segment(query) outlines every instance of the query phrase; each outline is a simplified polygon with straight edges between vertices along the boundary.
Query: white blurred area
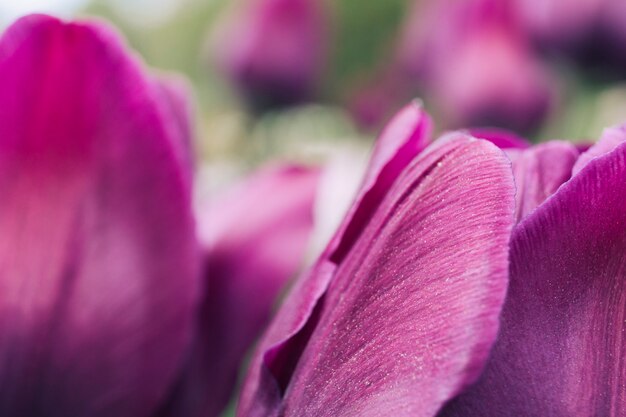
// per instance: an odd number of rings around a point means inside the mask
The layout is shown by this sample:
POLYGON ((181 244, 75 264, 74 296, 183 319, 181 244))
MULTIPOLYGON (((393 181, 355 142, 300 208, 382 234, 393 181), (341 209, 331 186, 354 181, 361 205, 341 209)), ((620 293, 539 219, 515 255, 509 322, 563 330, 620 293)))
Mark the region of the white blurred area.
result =
MULTIPOLYGON (((90 0, 0 0, 0 29, 4 28, 17 18, 32 13, 45 13, 68 19, 73 16, 88 4, 90 0)), ((107 3, 122 17, 142 26, 153 26, 161 23, 178 10, 178 8, 188 0, 104 0, 103 3, 107 3)))
POLYGON ((87 2, 87 0, 0 0, 0 26, 5 27, 17 18, 27 14, 36 13, 47 13, 56 15, 62 17, 70 17, 77 10, 87 2))

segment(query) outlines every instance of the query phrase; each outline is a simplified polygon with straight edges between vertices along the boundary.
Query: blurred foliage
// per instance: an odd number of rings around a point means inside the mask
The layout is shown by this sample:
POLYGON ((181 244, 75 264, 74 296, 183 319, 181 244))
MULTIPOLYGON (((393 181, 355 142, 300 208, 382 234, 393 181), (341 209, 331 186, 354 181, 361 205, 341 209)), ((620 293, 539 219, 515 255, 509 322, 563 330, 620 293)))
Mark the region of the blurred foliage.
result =
MULTIPOLYGON (((354 88, 368 80, 393 58, 394 45, 413 0, 366 1, 362 0, 325 0, 332 16, 330 54, 322 95, 323 101, 316 105, 271 112, 258 118, 248 113, 241 100, 215 69, 210 60, 210 38, 216 24, 232 4, 234 0, 169 0, 178 2, 166 18, 153 22, 136 13, 131 15, 121 10, 114 0, 92 0, 81 14, 102 17, 113 22, 124 34, 130 44, 151 67, 184 73, 190 79, 197 104, 197 145, 201 159, 216 167, 229 166, 219 172, 231 172, 227 177, 239 175, 266 160, 280 157, 318 161, 332 152, 332 143, 347 141, 368 147, 374 134, 359 132, 341 106, 354 88)), ((537 141, 557 138, 578 139, 595 139, 603 126, 626 120, 626 87, 587 77, 574 71, 567 63, 550 63, 560 77, 562 95, 544 127, 532 140, 537 141)), ((210 176, 220 182, 227 181, 213 172, 210 176)), ((438 121, 439 128, 446 128, 438 121)))
POLYGON ((102 17, 114 23, 124 34, 132 48, 137 51, 150 66, 166 70, 184 73, 190 79, 203 106, 221 108, 233 105, 233 97, 229 89, 213 71, 209 62, 208 39, 210 31, 228 0, 203 1, 199 0, 181 0, 181 3, 167 19, 156 24, 147 24, 141 21, 141 16, 124 16, 109 0, 92 0, 82 12, 87 15, 102 17))
POLYGON ((394 42, 400 31, 402 22, 407 13, 410 0, 404 0, 366 1, 360 0, 328 0, 329 8, 334 15, 332 50, 327 82, 327 96, 340 93, 353 86, 354 82, 358 82, 372 72, 380 69, 381 65, 389 61, 393 55, 394 42))

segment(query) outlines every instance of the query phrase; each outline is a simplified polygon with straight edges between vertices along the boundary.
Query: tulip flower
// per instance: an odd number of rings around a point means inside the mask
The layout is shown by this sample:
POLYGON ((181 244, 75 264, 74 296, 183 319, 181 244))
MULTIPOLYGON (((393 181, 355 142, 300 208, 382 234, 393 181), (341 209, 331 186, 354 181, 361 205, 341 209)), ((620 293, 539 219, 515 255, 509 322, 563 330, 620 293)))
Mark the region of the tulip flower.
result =
POLYGON ((622 0, 581 0, 573 2, 565 0, 549 0, 538 2, 534 0, 514 0, 512 3, 525 31, 531 36, 535 44, 542 50, 572 59, 586 69, 598 70, 603 78, 608 76, 625 78, 626 62, 624 55, 626 48, 626 9, 622 0))
POLYGON ((262 109, 273 106, 289 105, 312 99, 325 66, 326 52, 326 33, 329 24, 323 2, 316 0, 241 0, 235 13, 223 24, 216 37, 215 56, 216 64, 233 84, 254 107, 262 109))
POLYGON ((486 125, 509 128, 518 131, 530 131, 538 127, 547 115, 555 96, 554 81, 551 76, 534 55, 524 32, 520 30, 509 3, 501 0, 476 0, 466 1, 444 0, 417 3, 413 13, 407 23, 400 49, 400 65, 413 81, 434 104, 450 126, 486 125))
POLYGON ((65 23, 50 17, 35 15, 20 19, 2 35, 0 46, 0 288, 0 416, 99 416, 136 417, 152 415, 172 381, 190 338, 198 293, 198 272, 200 264, 190 200, 191 185, 183 162, 181 129, 177 129, 177 117, 161 100, 163 88, 156 79, 147 75, 138 61, 128 55, 118 36, 105 25, 93 23, 65 23))
POLYGON ((562 142, 552 142, 522 151, 514 166, 522 202, 520 220, 513 230, 511 242, 510 286, 502 314, 500 334, 484 373, 476 384, 445 407, 439 416, 612 416, 623 416, 626 412, 626 374, 624 370, 624 301, 626 233, 626 127, 608 129, 598 143, 580 155, 573 145, 562 142))
POLYGON ((356 200, 336 234, 313 267, 298 280, 263 337, 253 357, 238 408, 238 416, 431 416, 479 376, 497 334, 499 315, 507 287, 508 241, 513 222, 514 196, 513 178, 508 159, 495 145, 460 132, 449 134, 428 146, 430 121, 417 104, 411 104, 399 113, 383 132, 378 141, 356 200))
POLYGON ((204 273, 205 293, 199 312, 194 340, 181 375, 171 397, 159 416, 218 416, 229 401, 244 355, 267 323, 271 309, 279 292, 302 264, 313 225, 313 206, 320 175, 320 170, 293 165, 265 168, 218 200, 212 199, 198 210, 199 228, 205 259, 204 273))

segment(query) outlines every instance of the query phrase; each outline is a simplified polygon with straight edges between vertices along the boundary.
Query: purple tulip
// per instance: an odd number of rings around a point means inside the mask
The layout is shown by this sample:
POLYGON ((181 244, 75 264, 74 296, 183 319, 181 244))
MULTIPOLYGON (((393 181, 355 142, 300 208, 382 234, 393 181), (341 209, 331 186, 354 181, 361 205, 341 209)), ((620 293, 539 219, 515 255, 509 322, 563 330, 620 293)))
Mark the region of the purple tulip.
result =
POLYGON ((0 41, 0 288, 0 416, 148 416, 157 407, 173 378, 190 337, 197 298, 199 257, 190 202, 191 187, 181 151, 184 141, 171 108, 161 102, 164 87, 144 73, 140 63, 128 56, 118 36, 105 25, 86 23, 64 23, 53 18, 36 15, 21 19, 5 32, 0 41))
POLYGON ((451 133, 428 147, 430 121, 417 104, 411 104, 398 115, 383 132, 374 151, 369 168, 353 207, 317 263, 297 282, 266 333, 253 357, 238 409, 238 416, 432 416, 449 400, 475 381, 482 369, 498 331, 498 318, 507 288, 508 242, 513 221, 514 187, 510 165, 502 151, 492 144, 460 132, 451 133))
POLYGON ((218 33, 215 49, 215 58, 222 71, 253 106, 260 108, 293 104, 313 98, 319 80, 324 69, 326 56, 326 41, 325 34, 328 29, 328 17, 322 1, 316 0, 241 0, 237 11, 218 33))
POLYGON ((442 0, 417 3, 412 16, 408 21, 400 51, 400 65, 408 74, 408 79, 413 81, 436 106, 451 126, 489 125, 512 128, 517 131, 528 131, 537 128, 545 118, 554 99, 554 80, 534 55, 523 32, 519 29, 509 3, 503 0, 476 0, 466 1, 442 0))
POLYGON ((229 401, 243 356, 267 323, 271 308, 279 292, 302 264, 313 224, 313 204, 319 179, 320 170, 294 166, 281 166, 266 169, 256 174, 224 197, 202 208, 199 213, 200 233, 205 255, 205 293, 199 313, 195 338, 187 358, 183 372, 170 400, 158 416, 202 417, 217 416, 229 401))
POLYGON ((518 15, 526 31, 530 34, 537 46, 542 49, 572 58, 585 67, 602 70, 602 76, 611 75, 625 78, 626 64, 626 9, 622 0, 579 0, 574 2, 566 0, 547 0, 539 2, 535 0, 514 0, 514 4, 518 15))
POLYGON ((614 128, 606 131, 598 143, 579 156, 576 146, 563 142, 551 142, 523 151, 513 162, 522 203, 519 223, 513 230, 511 245, 510 285, 502 316, 501 330, 490 360, 478 383, 448 405, 439 416, 606 416, 615 417, 626 415, 626 394, 623 341, 626 328, 624 317, 624 297, 626 237, 626 128, 614 128))

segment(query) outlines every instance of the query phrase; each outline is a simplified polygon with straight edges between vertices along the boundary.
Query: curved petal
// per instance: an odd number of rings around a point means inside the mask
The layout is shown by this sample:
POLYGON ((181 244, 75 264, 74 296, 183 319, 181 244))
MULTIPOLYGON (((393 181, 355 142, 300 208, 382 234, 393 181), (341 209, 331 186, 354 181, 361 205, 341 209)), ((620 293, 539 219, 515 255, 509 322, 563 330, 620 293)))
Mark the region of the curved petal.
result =
POLYGON ((479 383, 448 406, 441 416, 556 416, 571 417, 604 416, 617 417, 626 414, 626 324, 626 180, 626 144, 622 144, 608 154, 594 159, 514 230, 511 251, 511 282, 502 320, 501 331, 491 359, 479 383))
POLYGON ((576 175, 593 159, 609 152, 626 140, 626 124, 625 126, 609 128, 604 131, 599 141, 581 154, 576 163, 572 169, 572 175, 576 175))
POLYGON ((171 381, 190 334, 196 297, 199 260, 190 203, 190 185, 176 155, 167 112, 162 111, 152 82, 146 79, 138 63, 128 57, 118 37, 102 24, 66 23, 44 16, 30 16, 15 23, 0 40, 0 273, 0 414, 10 416, 145 416, 151 413, 171 381))
MULTIPOLYGON (((495 146, 460 135, 442 141, 415 162, 401 175, 337 270, 328 290, 308 323, 310 335, 287 381, 275 380, 277 384, 286 383, 284 397, 271 386, 260 386, 254 402, 239 410, 240 415, 296 415, 346 415, 363 416, 408 414, 415 415, 433 415, 446 400, 457 393, 478 376, 497 331, 499 310, 504 298, 507 279, 507 244, 513 218, 513 183, 508 160, 495 146)), ((272 350, 265 354, 268 368, 272 366, 272 350)), ((321 267, 313 270, 313 276, 330 272, 321 267)))
POLYGON ((445 402, 475 380, 481 371, 497 333, 499 315, 506 291, 508 274, 508 241, 513 222, 514 185, 509 162, 503 153, 492 144, 460 134, 454 134, 441 140, 413 162, 400 176, 337 270, 319 309, 317 323, 291 377, 280 406, 282 416, 370 416, 393 415, 433 416, 445 402))
POLYGON ((282 390, 287 383, 308 336, 309 329, 315 325, 318 307, 338 265, 357 239, 363 227, 369 220, 380 204, 388 189, 414 157, 424 149, 429 140, 430 128, 430 119, 418 103, 414 102, 405 107, 389 124, 381 135, 372 155, 368 172, 353 205, 337 232, 316 264, 297 281, 262 340, 253 357, 242 393, 238 409, 240 416, 271 409, 279 403, 282 390))
POLYGON ((191 181, 194 169, 194 152, 192 140, 193 136, 192 125, 193 113, 194 111, 191 99, 191 87, 186 80, 182 77, 171 74, 159 75, 155 83, 156 90, 161 93, 161 98, 160 103, 164 110, 168 112, 171 116, 168 121, 171 125, 170 130, 175 133, 174 142, 175 147, 180 157, 182 165, 188 167, 188 171, 191 181))
POLYGON ((573 167, 577 160, 579 153, 575 146, 569 142, 559 141, 551 141, 517 153, 513 158, 513 170, 515 178, 517 191, 516 196, 516 218, 518 222, 525 217, 549 197, 564 183, 570 178, 573 167))
POLYGON ((531 146, 528 141, 514 133, 503 129, 491 128, 473 128, 468 130, 468 133, 474 137, 487 140, 493 143, 501 149, 525 149, 531 146))

